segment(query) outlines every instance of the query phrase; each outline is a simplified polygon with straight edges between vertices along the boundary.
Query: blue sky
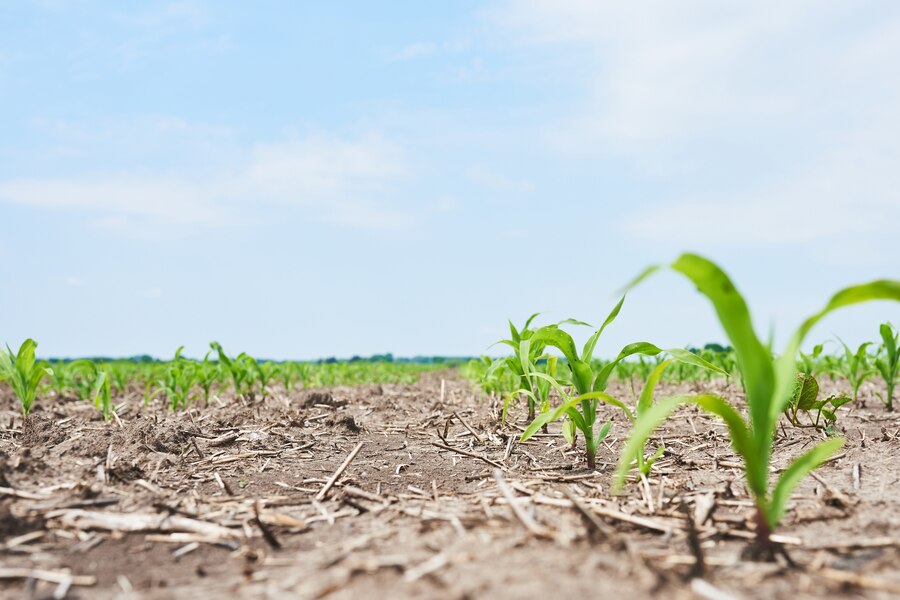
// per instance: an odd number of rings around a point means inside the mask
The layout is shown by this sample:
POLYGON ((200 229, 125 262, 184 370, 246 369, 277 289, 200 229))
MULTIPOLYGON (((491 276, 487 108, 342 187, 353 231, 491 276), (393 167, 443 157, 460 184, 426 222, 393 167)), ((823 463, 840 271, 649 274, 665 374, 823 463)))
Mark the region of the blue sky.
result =
MULTIPOLYGON (((900 79, 900 5, 891 1, 722 2, 693 0, 641 8, 634 3, 564 0, 421 2, 102 2, 84 0, 0 1, 0 341, 35 337, 44 356, 170 354, 181 344, 198 356, 214 338, 230 350, 279 359, 361 354, 479 354, 505 333, 505 321, 542 311, 548 321, 571 317, 601 322, 622 285, 649 263, 672 260, 681 250, 701 251, 722 264, 747 296, 759 329, 783 335, 841 286, 879 277, 900 277, 900 79)), ((635 291, 603 343, 602 355, 639 338, 671 346, 723 340, 710 308, 685 282, 665 273, 635 291)), ((816 327, 813 338, 874 339, 881 320, 900 321, 898 306, 881 303, 847 310, 816 327)))

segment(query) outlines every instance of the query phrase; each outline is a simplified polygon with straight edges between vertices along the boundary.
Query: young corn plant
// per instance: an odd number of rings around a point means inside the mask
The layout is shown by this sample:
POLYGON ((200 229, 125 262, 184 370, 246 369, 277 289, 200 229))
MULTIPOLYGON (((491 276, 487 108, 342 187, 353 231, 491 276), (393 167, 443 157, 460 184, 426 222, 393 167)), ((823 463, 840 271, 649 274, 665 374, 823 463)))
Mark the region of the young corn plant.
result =
POLYGON ((255 381, 259 387, 261 396, 264 398, 268 395, 271 382, 277 377, 279 364, 271 361, 261 361, 248 357, 248 361, 250 365, 253 375, 255 381))
POLYGON ((209 357, 213 351, 211 350, 206 353, 202 362, 197 367, 197 382, 203 393, 204 407, 208 407, 212 386, 219 380, 220 376, 219 365, 210 361, 209 357))
MULTIPOLYGON (((748 421, 723 398, 710 394, 688 397, 673 397, 659 401, 637 420, 623 450, 614 486, 621 489, 633 458, 656 428, 680 405, 689 402, 723 419, 728 428, 733 448, 744 460, 746 483, 756 505, 756 551, 770 560, 775 556, 770 534, 783 517, 790 494, 801 480, 835 453, 844 444, 841 438, 826 440, 798 457, 783 471, 773 487, 768 484, 775 431, 779 417, 790 401, 796 380, 798 351, 808 331, 825 316, 836 309, 858 303, 877 299, 900 301, 900 281, 882 280, 846 288, 836 293, 822 310, 805 320, 790 339, 783 353, 777 359, 755 333, 746 302, 725 273, 711 261, 693 254, 684 254, 671 265, 672 269, 688 278, 711 302, 720 322, 734 349, 743 378, 749 414, 748 421)), ((637 283, 659 268, 654 267, 644 272, 632 285, 637 283)))
POLYGON ((251 380, 252 376, 251 368, 249 364, 250 357, 245 353, 241 353, 233 359, 229 358, 221 346, 218 342, 211 342, 210 347, 217 352, 219 361, 225 368, 230 375, 234 386, 235 394, 240 397, 249 392, 252 384, 251 380))
POLYGON ((862 343, 854 353, 844 341, 838 338, 843 348, 844 352, 843 360, 836 361, 835 370, 847 380, 851 387, 852 401, 857 402, 860 387, 865 380, 876 372, 869 363, 868 348, 871 344, 871 342, 862 343))
POLYGON ((100 410, 104 420, 108 420, 112 418, 115 409, 112 403, 111 384, 111 378, 108 370, 98 370, 97 375, 94 380, 91 394, 93 403, 96 408, 100 410))
POLYGON ((890 323, 885 323, 880 326, 880 332, 883 342, 878 356, 875 362, 876 369, 885 382, 887 388, 884 401, 888 411, 893 411, 893 396, 900 366, 900 335, 890 323))
POLYGON ((823 344, 818 344, 813 347, 812 351, 809 355, 799 351, 799 368, 801 372, 812 376, 819 374, 822 370, 822 362, 821 357, 823 352, 824 346, 823 344))
POLYGON ((29 338, 23 342, 17 353, 13 352, 7 344, 5 353, 0 349, 0 381, 8 381, 22 406, 23 417, 27 418, 35 401, 39 385, 44 377, 53 377, 53 372, 50 368, 36 363, 35 354, 37 343, 29 338))
MULTIPOLYGON (((556 348, 565 356, 572 380, 562 381, 574 388, 574 395, 568 393, 557 379, 532 368, 528 370, 528 377, 547 380, 557 391, 563 399, 562 404, 552 411, 543 412, 534 419, 521 437, 524 442, 546 424, 567 416, 572 425, 564 425, 564 431, 567 441, 575 442, 575 430, 580 431, 584 439, 587 464, 589 469, 596 468, 596 453, 600 442, 609 432, 610 421, 595 432, 598 406, 600 402, 613 405, 629 413, 626 405, 605 392, 610 377, 617 365, 627 357, 637 354, 655 356, 665 351, 649 342, 639 342, 626 345, 614 360, 602 365, 592 360, 596 345, 605 328, 617 318, 625 299, 624 295, 607 317, 603 324, 587 340, 580 354, 571 336, 556 325, 545 326, 537 330, 530 340, 524 340, 522 344, 537 343, 556 348)), ((709 368, 717 369, 699 357, 683 349, 666 350, 674 359, 709 368)))
POLYGON ((193 398, 191 391, 197 379, 197 365, 192 361, 188 361, 181 356, 183 345, 177 349, 173 359, 167 366, 164 376, 159 382, 159 387, 169 401, 170 407, 173 411, 184 410, 193 398))
POLYGON ((509 320, 510 339, 501 339, 498 343, 510 346, 514 352, 513 356, 501 358, 494 361, 485 373, 483 381, 487 382, 493 380, 500 369, 504 368, 514 375, 516 382, 517 390, 508 392, 504 398, 502 420, 505 421, 509 405, 514 396, 523 395, 527 398, 528 408, 528 421, 531 422, 535 418, 537 397, 531 379, 526 376, 527 365, 534 364, 543 351, 544 345, 540 343, 532 343, 534 331, 530 329, 531 322, 540 314, 536 313, 528 318, 521 330, 517 329, 513 323, 509 320))

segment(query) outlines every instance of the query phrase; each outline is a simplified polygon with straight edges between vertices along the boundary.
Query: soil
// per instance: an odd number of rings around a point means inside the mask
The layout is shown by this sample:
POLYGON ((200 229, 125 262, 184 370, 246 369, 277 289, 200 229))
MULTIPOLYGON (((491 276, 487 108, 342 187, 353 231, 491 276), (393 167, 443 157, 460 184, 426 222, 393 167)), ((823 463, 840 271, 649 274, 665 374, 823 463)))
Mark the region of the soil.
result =
MULTIPOLYGON (((611 436, 601 445, 596 471, 588 471, 581 451, 568 448, 556 425, 525 443, 518 443, 524 409, 512 410, 509 424, 499 423, 499 403, 473 389, 452 370, 425 374, 416 385, 375 385, 327 390, 275 390, 265 398, 215 397, 209 407, 174 414, 161 405, 142 407, 138 389, 119 397, 119 419, 104 423, 92 407, 72 399, 43 397, 24 424, 9 389, 0 389, 0 597, 139 598, 644 598, 892 598, 900 594, 900 416, 885 411, 873 382, 865 385, 858 403, 840 408, 839 426, 846 439, 845 449, 797 487, 778 532, 787 552, 774 563, 750 560, 746 551, 753 536, 753 509, 723 424, 687 407, 661 428, 650 446, 664 442, 667 450, 646 482, 632 479, 619 496, 609 491, 616 458, 628 429, 621 415, 603 408, 602 418, 614 418, 611 436)), ((775 471, 825 435, 816 429, 786 425, 778 431, 773 463, 775 471)), ((713 388, 742 406, 739 389, 726 383, 662 385, 658 395, 713 388)), ((614 395, 630 398, 632 386, 620 381, 610 387, 614 395)))

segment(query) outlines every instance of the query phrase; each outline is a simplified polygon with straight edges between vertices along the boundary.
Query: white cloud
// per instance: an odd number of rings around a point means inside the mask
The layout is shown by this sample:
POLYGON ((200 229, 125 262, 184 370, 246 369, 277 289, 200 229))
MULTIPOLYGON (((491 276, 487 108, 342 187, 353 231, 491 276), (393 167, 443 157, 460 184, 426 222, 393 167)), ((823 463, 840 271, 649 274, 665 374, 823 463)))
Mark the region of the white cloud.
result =
POLYGON ((398 51, 390 53, 389 59, 395 61, 404 61, 411 60, 432 54, 437 50, 436 44, 428 42, 416 42, 406 46, 398 51))
POLYGON ((546 138, 558 152, 627 159, 635 170, 649 175, 662 189, 667 181, 678 181, 677 192, 656 192, 643 209, 624 220, 632 237, 677 241, 699 237, 705 240, 747 244, 864 241, 873 235, 889 235, 900 228, 900 87, 893 70, 900 59, 900 5, 869 6, 813 0, 724 3, 714 0, 648 4, 581 0, 530 0, 499 3, 490 16, 507 27, 519 42, 567 52, 572 66, 570 77, 584 80, 583 95, 572 99, 570 108, 545 122, 546 138))
POLYGON ((470 168, 467 172, 467 178, 473 182, 493 190, 506 193, 527 193, 533 191, 534 187, 532 183, 526 180, 516 179, 512 179, 490 170, 486 167, 482 165, 477 165, 470 168))
MULTIPOLYGON (((866 241, 877 235, 893 236, 900 228, 900 174, 895 167, 900 158, 892 127, 880 128, 850 132, 822 155, 816 165, 795 172, 762 189, 736 192, 728 197, 681 199, 676 203, 653 208, 642 214, 632 214, 625 225, 634 237, 661 241, 678 241, 693 237, 708 241, 746 244, 769 243, 798 244, 815 241, 830 241, 846 248, 851 240, 866 241)), ((877 256, 878 250, 870 245, 866 255, 877 256)), ((853 243, 856 252, 864 250, 857 243, 853 243)))
POLYGON ((94 228, 125 232, 142 237, 152 237, 160 226, 222 226, 241 222, 270 208, 296 207, 310 211, 311 216, 330 223, 371 230, 395 230, 413 227, 417 221, 414 213, 391 205, 390 196, 411 174, 402 148, 375 135, 368 135, 352 141, 323 135, 258 145, 247 151, 234 169, 201 176, 140 174, 131 173, 61 179, 27 179, 0 181, 0 201, 48 209, 89 212, 94 228))
POLYGON ((150 287, 139 290, 136 295, 139 297, 149 299, 157 299, 163 297, 163 290, 158 287, 150 287))
POLYGON ((861 8, 837 2, 761 0, 753 3, 725 3, 709 0, 654 4, 568 0, 535 0, 504 3, 494 16, 532 44, 569 44, 587 64, 586 95, 575 115, 556 124, 563 126, 556 138, 561 145, 613 148, 617 151, 644 152, 658 144, 706 135, 719 140, 738 131, 753 133, 754 127, 783 126, 781 119, 799 117, 801 124, 821 115, 846 116, 841 100, 862 96, 894 79, 891 75, 900 44, 898 11, 857 31, 851 26, 836 34, 832 28, 859 14, 861 8), (880 77, 859 77, 861 68, 880 77))
POLYGON ((70 287, 84 287, 84 282, 81 278, 73 276, 66 276, 65 281, 66 285, 70 287))

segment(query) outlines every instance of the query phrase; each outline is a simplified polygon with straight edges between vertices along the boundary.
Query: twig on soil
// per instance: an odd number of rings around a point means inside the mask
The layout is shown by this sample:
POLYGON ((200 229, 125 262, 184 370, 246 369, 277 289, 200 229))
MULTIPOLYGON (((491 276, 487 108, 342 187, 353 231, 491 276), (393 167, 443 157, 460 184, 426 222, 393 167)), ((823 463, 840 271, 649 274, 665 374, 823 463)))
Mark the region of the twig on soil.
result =
POLYGON ((462 425, 473 435, 478 443, 482 444, 485 442, 482 438, 469 424, 458 412, 453 412, 453 416, 457 418, 462 425))
POLYGON ((257 500, 253 505, 254 511, 254 522, 262 533, 264 539, 269 546, 275 550, 279 550, 282 546, 271 530, 260 518, 259 503, 257 500))
POLYGON ((67 583, 70 585, 85 586, 94 586, 97 581, 95 576, 76 576, 63 571, 52 571, 39 569, 17 568, 0 568, 0 579, 34 579, 52 583, 60 584, 67 583))
POLYGON ((462 455, 481 460, 502 471, 506 471, 507 467, 498 462, 476 453, 467 451, 465 450, 437 442, 432 442, 432 445, 439 448, 457 453, 462 455))
POLYGON ((573 506, 581 515, 587 525, 589 530, 589 537, 593 538, 590 533, 599 534, 605 539, 611 539, 614 534, 614 530, 597 518, 596 514, 589 509, 578 500, 569 490, 565 488, 561 490, 564 496, 571 502, 573 506))
POLYGON ((230 497, 235 495, 233 491, 229 485, 223 479, 218 472, 214 472, 214 477, 217 483, 222 490, 226 492, 230 497))
POLYGON ((239 436, 236 432, 232 432, 215 438, 208 441, 207 444, 210 447, 220 447, 228 445, 232 443, 237 440, 239 436))
POLYGON ((365 442, 359 442, 348 455, 343 462, 325 484, 322 489, 318 492, 314 498, 316 501, 320 501, 325 498, 329 491, 354 459, 362 447, 365 442))
POLYGON ((811 546, 805 547, 810 550, 826 550, 837 551, 858 549, 871 548, 900 547, 900 539, 888 537, 879 537, 875 538, 856 540, 811 546))
POLYGON ((605 517, 621 521, 647 529, 665 534, 671 534, 675 528, 652 519, 631 515, 615 510, 600 506, 592 506, 591 509, 595 513, 605 517))
POLYGON ((240 534, 236 531, 213 523, 178 516, 143 513, 105 513, 80 510, 67 510, 57 513, 48 513, 47 518, 59 518, 63 525, 83 530, 92 529, 100 529, 113 531, 136 532, 156 531, 165 532, 190 532, 213 538, 236 538, 240 534))
POLYGON ((31 500, 45 500, 50 498, 50 495, 40 494, 36 494, 34 493, 16 490, 12 488, 0 486, 0 495, 4 495, 31 500))
POLYGON ((513 513, 528 532, 537 537, 553 539, 553 535, 551 531, 539 525, 526 513, 522 509, 515 500, 512 491, 504 479, 500 469, 495 469, 493 476, 502 494, 507 501, 513 513))
POLYGON ((833 581, 865 588, 884 591, 896 594, 900 594, 900 584, 895 582, 842 570, 825 567, 815 571, 815 573, 833 581))

